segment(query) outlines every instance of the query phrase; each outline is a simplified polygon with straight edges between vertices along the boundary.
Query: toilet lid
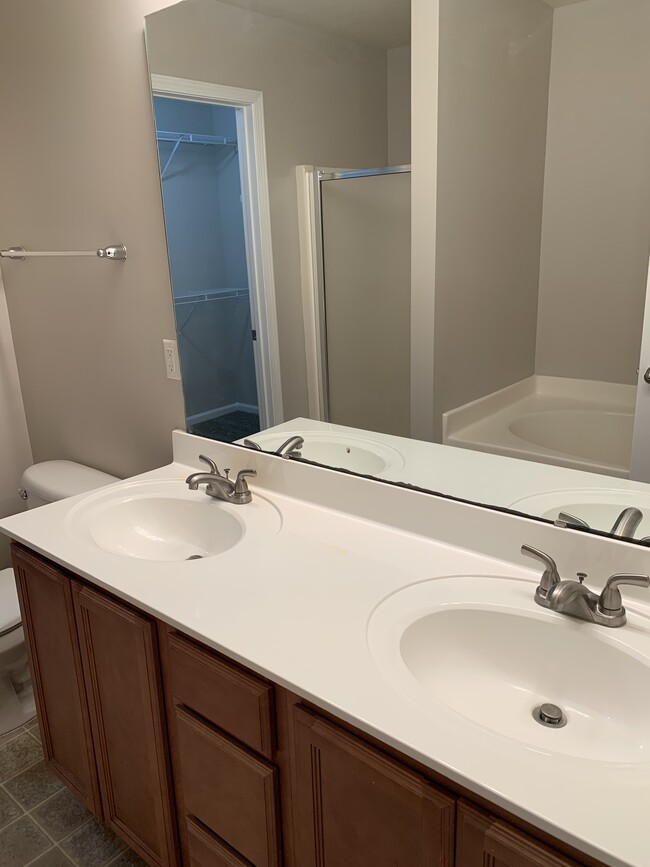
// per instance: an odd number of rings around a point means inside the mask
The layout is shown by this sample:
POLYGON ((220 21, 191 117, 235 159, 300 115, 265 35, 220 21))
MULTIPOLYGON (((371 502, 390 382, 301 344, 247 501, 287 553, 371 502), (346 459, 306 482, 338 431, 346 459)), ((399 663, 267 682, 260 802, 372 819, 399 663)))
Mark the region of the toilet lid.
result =
POLYGON ((11 569, 0 570, 0 634, 21 623, 21 618, 17 593, 13 570, 11 569))

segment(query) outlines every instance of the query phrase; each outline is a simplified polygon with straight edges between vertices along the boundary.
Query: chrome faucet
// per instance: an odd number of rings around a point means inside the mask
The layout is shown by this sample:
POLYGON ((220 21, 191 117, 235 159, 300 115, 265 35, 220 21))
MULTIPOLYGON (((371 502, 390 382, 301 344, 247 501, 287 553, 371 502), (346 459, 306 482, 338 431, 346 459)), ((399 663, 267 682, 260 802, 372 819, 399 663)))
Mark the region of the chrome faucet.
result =
MULTIPOLYGON (((635 533, 643 519, 643 514, 637 507, 627 507, 619 514, 609 533, 617 537, 633 538, 635 533)), ((569 513, 563 511, 559 513, 555 523, 559 525, 563 525, 585 529, 591 529, 589 525, 584 520, 569 513)))
POLYGON ((286 440, 275 452, 275 454, 286 458, 300 458, 301 454, 300 450, 304 444, 304 440, 302 436, 295 435, 286 440))
POLYGON ((243 469, 238 472, 235 481, 229 478, 230 469, 225 469, 222 476, 214 460, 200 454, 199 458, 210 467, 210 472, 200 472, 194 473, 187 477, 186 482, 190 490, 198 490, 200 485, 206 484, 205 493, 209 496, 236 505, 251 503, 252 495, 245 478, 257 476, 257 472, 253 469, 243 469))
POLYGON ((599 596, 584 585, 585 573, 577 573, 578 580, 562 580, 559 575, 555 561, 546 553, 527 545, 523 545, 520 552, 539 561, 546 567, 535 593, 535 602, 545 608, 583 620, 608 627, 620 627, 626 623, 627 618, 619 588, 622 584, 650 587, 650 576, 622 573, 613 575, 608 579, 604 588, 599 596))
MULTIPOLYGON (((300 436, 294 435, 281 444, 272 454, 288 458, 300 458, 301 454, 300 450, 304 444, 304 439, 300 436)), ((260 451, 262 450, 259 444, 250 439, 244 439, 242 444, 249 448, 260 451)))

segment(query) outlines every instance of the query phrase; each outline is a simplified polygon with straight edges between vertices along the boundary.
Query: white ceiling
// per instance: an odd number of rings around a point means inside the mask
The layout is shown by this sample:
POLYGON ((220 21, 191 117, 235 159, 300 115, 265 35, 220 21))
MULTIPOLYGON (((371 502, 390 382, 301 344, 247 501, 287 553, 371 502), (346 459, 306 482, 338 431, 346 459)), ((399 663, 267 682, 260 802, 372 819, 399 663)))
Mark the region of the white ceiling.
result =
MULTIPOLYGON (((352 40, 385 48, 393 48, 410 44, 410 12, 411 0, 221 0, 232 5, 346 36, 352 40)), ((586 0, 543 0, 552 7, 557 8, 586 0)))
POLYGON ((352 40, 385 48, 399 47, 410 43, 410 0, 222 0, 232 5, 346 36, 352 40))

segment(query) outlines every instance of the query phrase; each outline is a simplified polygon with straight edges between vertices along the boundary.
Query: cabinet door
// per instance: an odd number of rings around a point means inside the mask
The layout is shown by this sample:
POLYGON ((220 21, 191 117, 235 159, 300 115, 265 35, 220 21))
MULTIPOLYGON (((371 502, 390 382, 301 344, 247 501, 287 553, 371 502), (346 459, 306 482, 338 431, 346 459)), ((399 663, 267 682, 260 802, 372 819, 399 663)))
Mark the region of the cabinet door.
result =
POLYGON ((74 601, 98 767, 105 822, 151 865, 173 865, 177 863, 167 749, 155 627, 149 619, 100 593, 73 581, 74 601))
POLYGON ((71 583, 63 572, 13 544, 12 555, 19 596, 45 755, 48 765, 91 811, 101 817, 101 806, 82 669, 78 646, 71 583))
POLYGON ((504 822, 462 801, 458 804, 456 862, 459 867, 579 867, 578 862, 562 856, 504 822))
POLYGON ((304 867, 451 867, 453 860, 454 801, 419 775, 330 722, 300 707, 294 709, 295 790, 294 799, 296 861, 304 867))

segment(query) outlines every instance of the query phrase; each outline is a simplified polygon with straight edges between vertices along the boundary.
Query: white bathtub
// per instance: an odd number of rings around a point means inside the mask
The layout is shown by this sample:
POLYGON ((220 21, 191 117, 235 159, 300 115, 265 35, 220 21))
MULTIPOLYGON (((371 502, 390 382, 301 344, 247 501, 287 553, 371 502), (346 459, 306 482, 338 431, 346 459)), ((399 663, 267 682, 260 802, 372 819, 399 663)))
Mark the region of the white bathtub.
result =
POLYGON ((619 477, 627 477, 629 472, 636 393, 635 386, 551 377, 534 376, 516 384, 445 413, 443 417, 443 442, 447 444, 619 477))

